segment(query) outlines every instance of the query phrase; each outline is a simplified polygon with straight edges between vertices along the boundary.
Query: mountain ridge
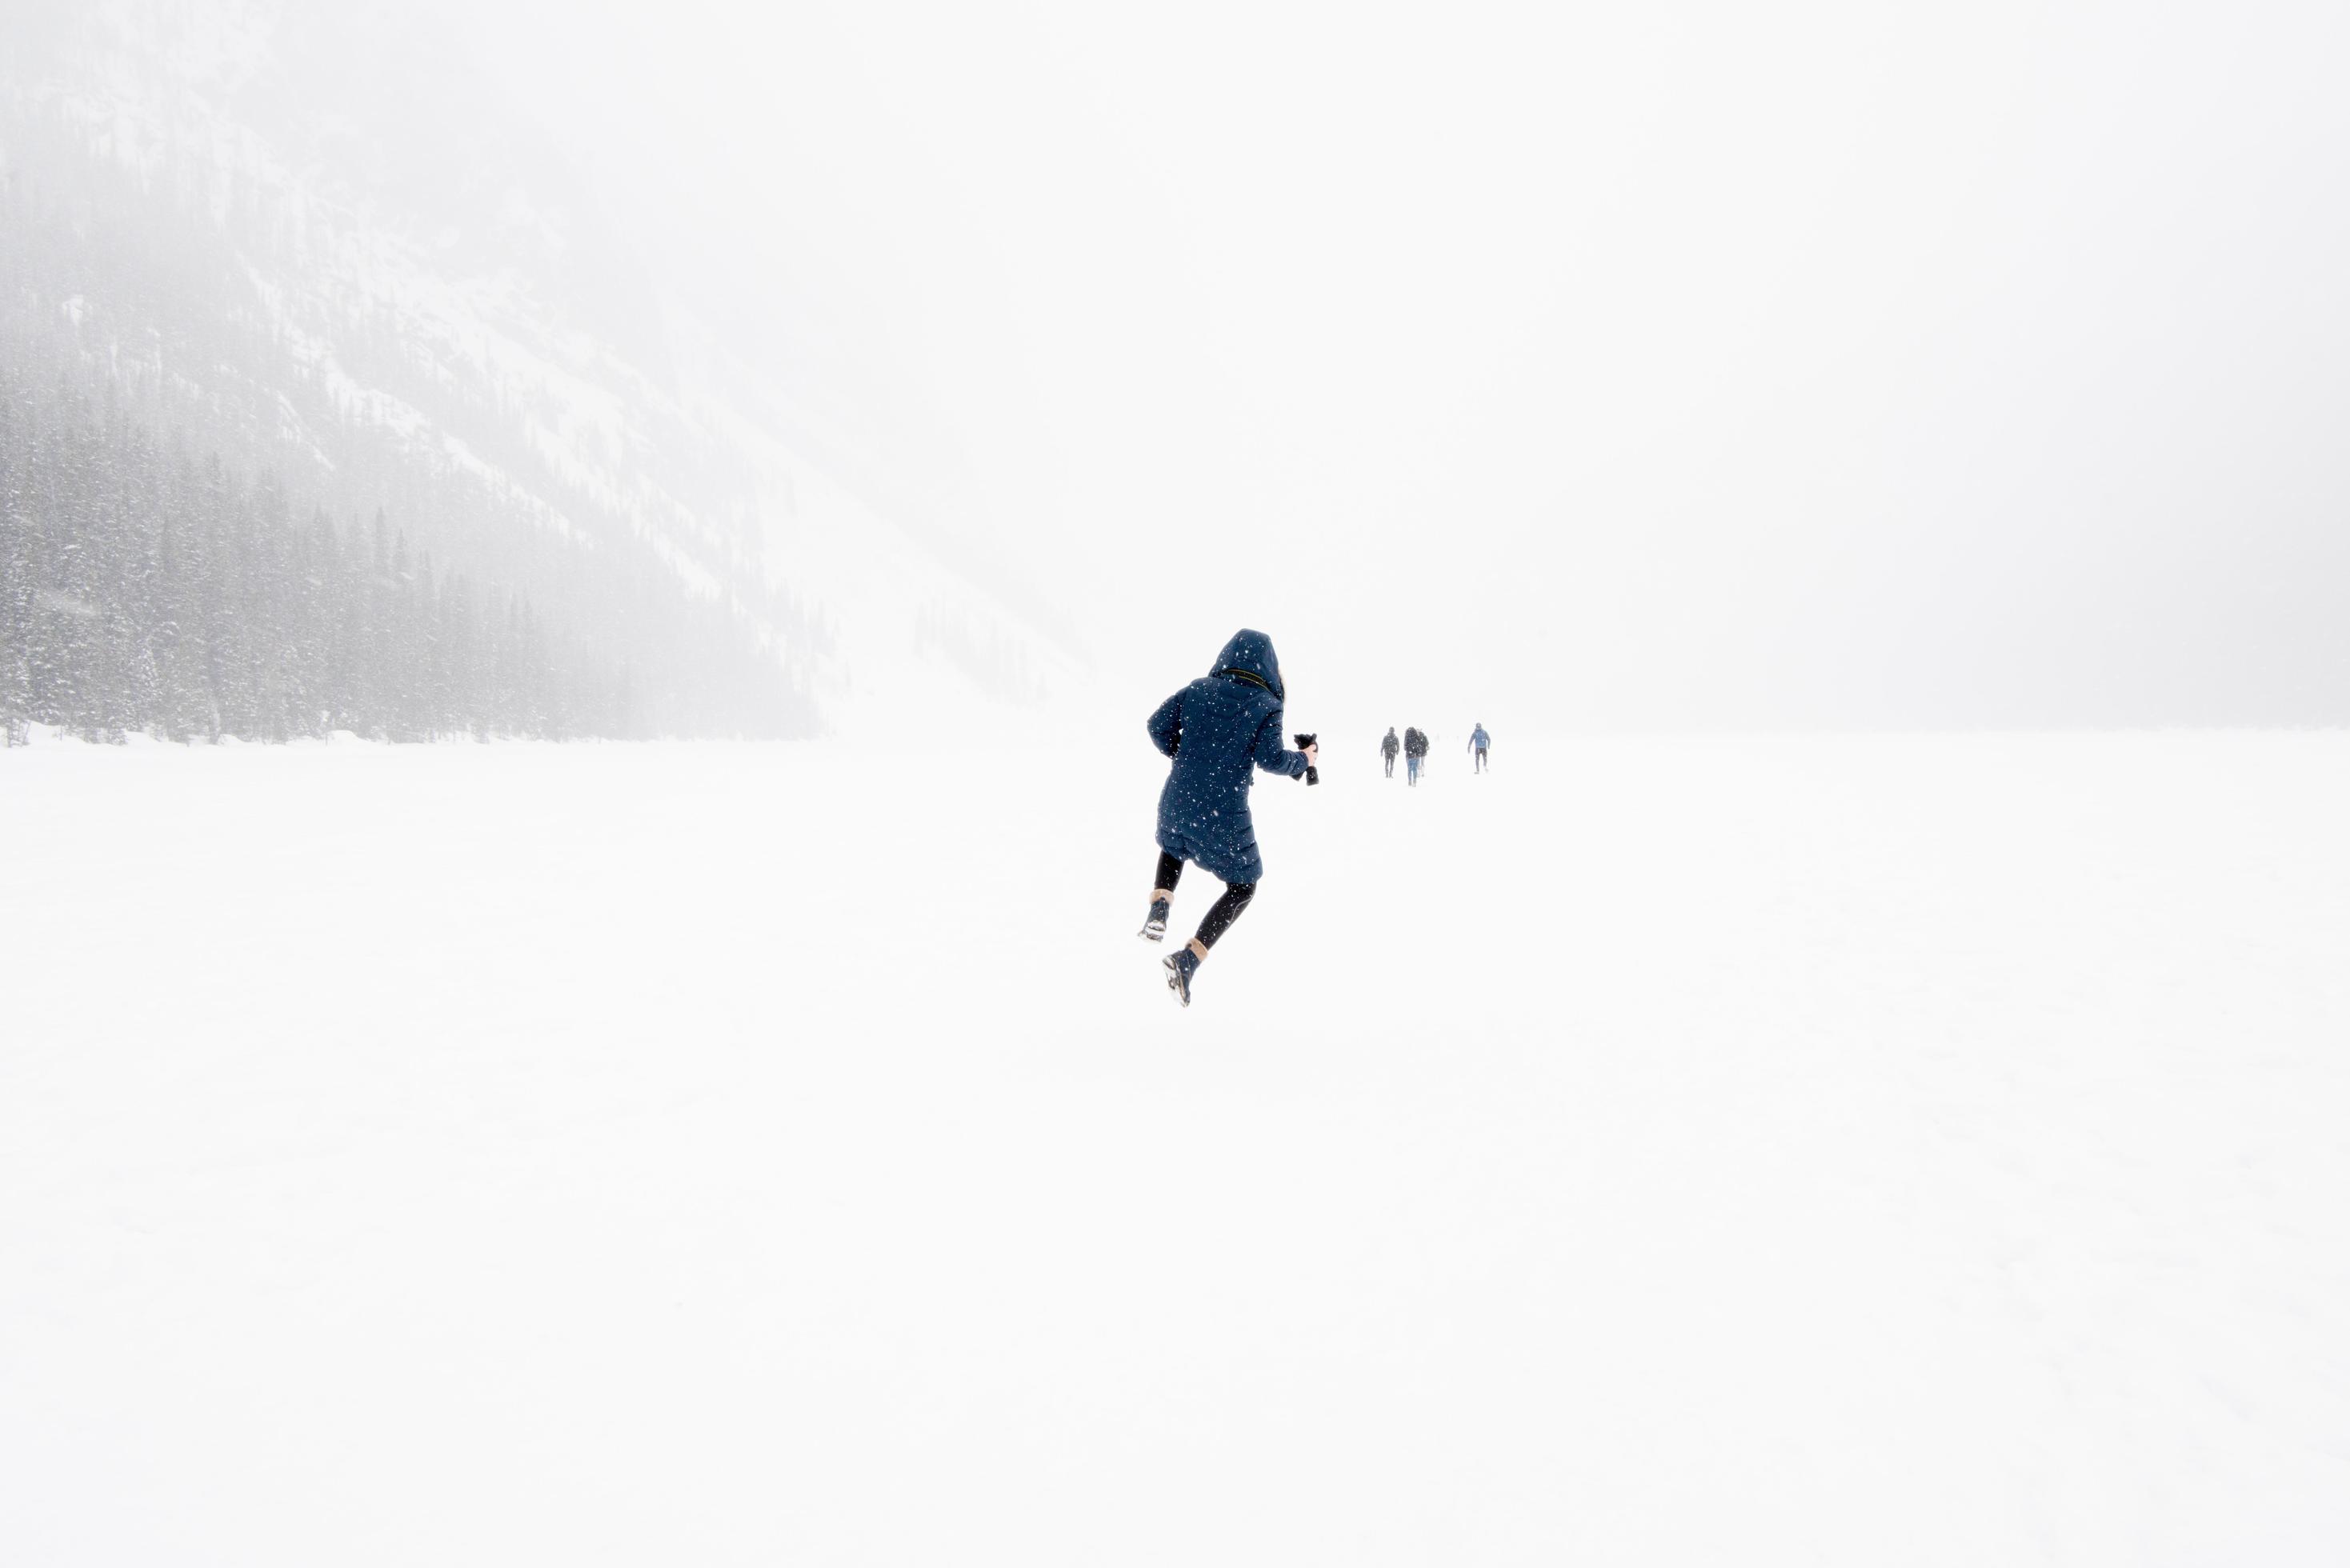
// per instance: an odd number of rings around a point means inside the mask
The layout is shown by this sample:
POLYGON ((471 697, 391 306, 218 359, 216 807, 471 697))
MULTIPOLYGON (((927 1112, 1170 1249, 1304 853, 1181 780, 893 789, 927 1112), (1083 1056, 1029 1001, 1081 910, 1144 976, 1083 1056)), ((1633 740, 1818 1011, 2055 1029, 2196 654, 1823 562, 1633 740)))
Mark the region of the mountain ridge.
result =
MULTIPOLYGON (((348 525, 390 504, 420 545, 500 581, 569 576, 568 555, 599 559, 604 587, 573 605, 550 589, 541 600, 589 644, 626 632, 640 593, 717 611, 771 669, 795 730, 837 723, 879 690, 895 690, 897 707, 953 707, 958 689, 991 702, 1032 703, 1072 668, 1064 653, 795 452, 752 398, 680 376, 676 328, 656 286, 555 146, 504 108, 426 14, 326 25, 300 8, 254 0, 205 0, 161 16, 111 4, 56 24, 0 80, 0 161, 21 231, 49 223, 48 254, 27 239, 12 310, 19 343, 47 340, 27 361, 72 360, 104 381, 145 379, 146 410, 348 525), (551 550, 522 538, 526 524, 550 536, 551 550)), ((690 686, 694 672, 679 668, 657 687, 690 686)))

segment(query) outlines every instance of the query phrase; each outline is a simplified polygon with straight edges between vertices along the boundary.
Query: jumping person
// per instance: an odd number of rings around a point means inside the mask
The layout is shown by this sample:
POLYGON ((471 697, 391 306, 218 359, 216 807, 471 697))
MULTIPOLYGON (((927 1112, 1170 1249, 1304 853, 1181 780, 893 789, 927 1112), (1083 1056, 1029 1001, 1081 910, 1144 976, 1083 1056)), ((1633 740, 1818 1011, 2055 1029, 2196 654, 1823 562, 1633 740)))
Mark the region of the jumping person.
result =
POLYGON ((1273 644, 1265 634, 1243 628, 1226 643, 1209 676, 1194 680, 1165 701, 1147 722, 1153 743, 1174 763, 1160 797, 1156 840, 1160 849, 1149 917, 1139 934, 1153 942, 1162 940, 1184 862, 1191 861, 1226 884, 1224 892, 1204 917, 1194 938, 1164 961, 1169 987, 1187 1008, 1193 978, 1211 950, 1253 898, 1263 867, 1248 806, 1253 766, 1286 776, 1300 777, 1316 760, 1318 747, 1309 745, 1303 753, 1284 749, 1282 724, 1284 692, 1273 644))
POLYGON ((1407 762, 1408 784, 1415 788, 1430 748, 1428 737, 1415 727, 1408 727, 1405 732, 1403 744, 1407 762))
POLYGON ((1480 722, 1475 725, 1469 742, 1469 749, 1474 753, 1474 772, 1481 774, 1487 771, 1490 737, 1480 722))
POLYGON ((1395 762, 1400 745, 1394 727, 1390 726, 1380 744, 1380 750, 1384 762, 1385 776, 1391 779, 1395 762))

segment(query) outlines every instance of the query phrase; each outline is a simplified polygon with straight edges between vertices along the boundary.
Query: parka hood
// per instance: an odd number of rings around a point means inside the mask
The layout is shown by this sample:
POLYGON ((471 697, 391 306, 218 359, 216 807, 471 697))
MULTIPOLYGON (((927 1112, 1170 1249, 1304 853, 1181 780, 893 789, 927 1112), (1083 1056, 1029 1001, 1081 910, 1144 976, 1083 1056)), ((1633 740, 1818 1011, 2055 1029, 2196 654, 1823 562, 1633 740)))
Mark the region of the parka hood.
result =
POLYGON ((1219 675, 1232 674, 1269 690, 1276 699, 1286 701, 1272 639, 1261 632, 1244 628, 1235 633, 1224 645, 1211 673, 1219 675))

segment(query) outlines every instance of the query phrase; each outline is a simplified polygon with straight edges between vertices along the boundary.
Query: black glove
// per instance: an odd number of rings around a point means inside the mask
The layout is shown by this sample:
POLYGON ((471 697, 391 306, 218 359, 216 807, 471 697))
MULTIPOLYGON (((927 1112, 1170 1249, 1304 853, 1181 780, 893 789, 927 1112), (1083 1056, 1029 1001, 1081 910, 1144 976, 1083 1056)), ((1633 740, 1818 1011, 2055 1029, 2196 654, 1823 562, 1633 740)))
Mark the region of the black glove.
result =
MULTIPOLYGON (((1310 733, 1302 733, 1294 735, 1294 742, 1301 752, 1318 743, 1317 736, 1310 733)), ((1305 775, 1307 785, 1318 784, 1318 767, 1310 761, 1305 775)))

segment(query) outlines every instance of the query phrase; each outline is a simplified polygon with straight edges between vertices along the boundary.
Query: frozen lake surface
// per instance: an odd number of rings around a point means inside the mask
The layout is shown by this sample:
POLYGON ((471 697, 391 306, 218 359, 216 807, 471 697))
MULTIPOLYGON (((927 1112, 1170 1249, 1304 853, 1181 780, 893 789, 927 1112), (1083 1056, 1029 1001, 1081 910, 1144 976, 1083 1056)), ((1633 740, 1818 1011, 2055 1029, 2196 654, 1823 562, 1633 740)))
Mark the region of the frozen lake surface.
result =
MULTIPOLYGON (((1159 772, 1137 723, 1048 745, 911 753, 882 746, 36 747, 0 756, 0 1555, 41 1565, 673 1563, 1366 1564, 2339 1564, 2350 1544, 2350 736, 2266 735, 1499 742, 1489 778, 1444 753, 1421 790, 1380 778, 1369 739, 1326 760, 1324 786, 1260 783, 1265 882, 1180 1011, 1140 940, 1159 772)), ((1176 906, 1186 933, 1214 891, 1196 872, 1176 906)))

